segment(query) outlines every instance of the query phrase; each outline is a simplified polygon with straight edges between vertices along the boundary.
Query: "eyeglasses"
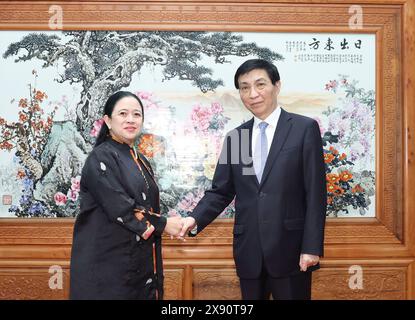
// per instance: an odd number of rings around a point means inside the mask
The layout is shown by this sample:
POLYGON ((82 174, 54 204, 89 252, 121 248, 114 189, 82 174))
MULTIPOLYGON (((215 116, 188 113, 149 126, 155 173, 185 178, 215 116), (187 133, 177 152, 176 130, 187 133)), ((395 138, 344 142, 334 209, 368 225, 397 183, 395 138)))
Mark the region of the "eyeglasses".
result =
POLYGON ((122 118, 126 118, 131 114, 134 119, 142 118, 142 116, 141 112, 136 111, 132 112, 128 112, 124 110, 122 110, 116 114, 118 116, 122 118))
MULTIPOLYGON (((250 93, 252 89, 252 86, 245 85, 241 85, 239 89, 240 94, 242 95, 246 95, 250 93)), ((268 83, 266 82, 261 82, 255 83, 253 87, 255 88, 255 91, 260 91, 264 90, 268 83)))

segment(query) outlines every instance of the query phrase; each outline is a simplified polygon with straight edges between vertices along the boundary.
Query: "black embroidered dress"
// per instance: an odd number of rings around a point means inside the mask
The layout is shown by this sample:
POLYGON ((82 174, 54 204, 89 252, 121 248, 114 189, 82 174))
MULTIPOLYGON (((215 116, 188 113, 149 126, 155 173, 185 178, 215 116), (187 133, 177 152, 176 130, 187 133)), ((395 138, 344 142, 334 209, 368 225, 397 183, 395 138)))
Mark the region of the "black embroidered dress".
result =
POLYGON ((110 138, 93 149, 88 157, 83 168, 81 179, 81 211, 75 221, 70 272, 70 299, 161 299, 163 294, 163 275, 161 249, 161 235, 166 224, 166 218, 155 213, 159 213, 159 190, 154 180, 151 168, 147 160, 141 155, 136 156, 131 147, 110 138))

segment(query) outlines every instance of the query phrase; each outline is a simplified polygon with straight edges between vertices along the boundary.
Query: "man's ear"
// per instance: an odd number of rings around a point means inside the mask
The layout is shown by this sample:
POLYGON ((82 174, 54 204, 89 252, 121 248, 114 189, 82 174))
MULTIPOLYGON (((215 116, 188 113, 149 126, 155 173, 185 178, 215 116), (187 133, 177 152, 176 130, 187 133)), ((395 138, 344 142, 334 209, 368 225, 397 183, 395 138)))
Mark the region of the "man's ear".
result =
POLYGON ((280 80, 276 82, 274 86, 276 88, 277 92, 277 94, 279 94, 281 87, 281 81, 280 80))

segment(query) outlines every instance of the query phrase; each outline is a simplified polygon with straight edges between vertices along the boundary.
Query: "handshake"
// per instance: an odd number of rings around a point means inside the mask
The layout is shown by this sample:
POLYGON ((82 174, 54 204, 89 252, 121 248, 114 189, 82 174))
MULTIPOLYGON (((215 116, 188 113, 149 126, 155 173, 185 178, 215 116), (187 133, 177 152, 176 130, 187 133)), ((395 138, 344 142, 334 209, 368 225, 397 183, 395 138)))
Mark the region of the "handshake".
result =
POLYGON ((171 217, 167 218, 167 222, 164 231, 170 235, 170 236, 172 240, 175 236, 178 240, 186 241, 185 238, 186 234, 190 231, 196 226, 196 222, 194 218, 192 217, 185 217, 185 218, 178 216, 174 216, 176 217, 171 217))

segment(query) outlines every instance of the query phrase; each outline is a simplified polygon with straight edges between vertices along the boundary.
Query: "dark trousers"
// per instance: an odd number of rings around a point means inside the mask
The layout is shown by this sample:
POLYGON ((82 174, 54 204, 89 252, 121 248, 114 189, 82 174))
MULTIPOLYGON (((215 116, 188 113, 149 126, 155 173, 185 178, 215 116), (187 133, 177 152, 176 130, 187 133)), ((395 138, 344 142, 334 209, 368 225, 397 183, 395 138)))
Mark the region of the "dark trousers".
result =
POLYGON ((240 278, 240 285, 243 300, 266 300, 270 299, 270 294, 274 300, 311 300, 311 292, 312 272, 302 272, 298 274, 286 277, 274 278, 269 275, 264 267, 259 279, 244 279, 240 278))

